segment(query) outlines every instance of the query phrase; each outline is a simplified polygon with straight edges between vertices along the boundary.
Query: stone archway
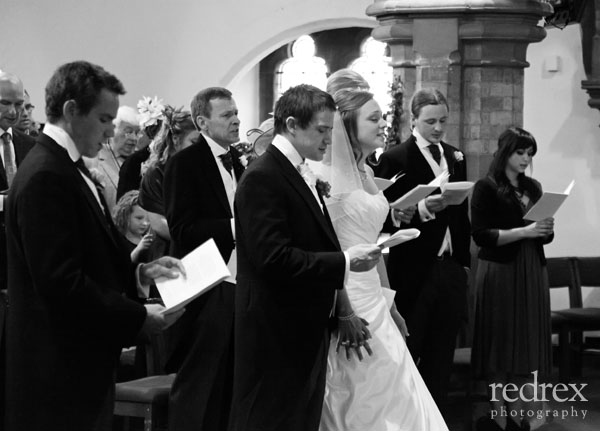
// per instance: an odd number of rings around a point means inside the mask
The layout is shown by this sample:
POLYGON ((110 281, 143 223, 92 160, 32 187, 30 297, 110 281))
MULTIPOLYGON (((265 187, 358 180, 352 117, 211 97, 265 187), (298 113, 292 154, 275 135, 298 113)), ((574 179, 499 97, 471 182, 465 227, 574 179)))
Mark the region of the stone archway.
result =
POLYGON ((366 18, 351 18, 331 19, 308 22, 298 26, 293 27, 274 35, 258 44, 245 55, 240 58, 227 72, 220 81, 220 85, 227 87, 236 83, 237 79, 244 76, 248 71, 259 63, 263 58, 276 49, 294 40, 304 34, 308 34, 324 30, 351 27, 365 27, 374 28, 377 24, 376 20, 366 18))

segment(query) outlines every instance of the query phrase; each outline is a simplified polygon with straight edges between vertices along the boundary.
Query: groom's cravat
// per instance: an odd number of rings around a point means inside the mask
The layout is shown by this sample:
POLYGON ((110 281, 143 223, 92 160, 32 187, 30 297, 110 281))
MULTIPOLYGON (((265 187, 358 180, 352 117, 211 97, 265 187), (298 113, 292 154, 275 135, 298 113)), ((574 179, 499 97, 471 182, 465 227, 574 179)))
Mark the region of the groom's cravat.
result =
POLYGON ((317 177, 314 173, 310 168, 306 162, 303 162, 296 167, 297 171, 299 172, 305 182, 308 186, 320 207, 322 211, 324 207, 316 187, 317 177))
POLYGON ((79 171, 87 177, 93 183, 96 188, 99 200, 100 200, 101 208, 106 218, 110 225, 112 225, 112 221, 109 209, 103 194, 101 186, 93 177, 91 173, 85 164, 83 158, 79 158, 75 163, 75 165, 79 171))
POLYGON ((437 144, 430 144, 428 147, 435 161, 439 166, 441 162, 441 153, 439 148, 437 144))
POLYGON ((225 153, 218 156, 221 160, 223 165, 230 175, 233 175, 232 171, 233 167, 233 163, 232 156, 230 150, 225 153))

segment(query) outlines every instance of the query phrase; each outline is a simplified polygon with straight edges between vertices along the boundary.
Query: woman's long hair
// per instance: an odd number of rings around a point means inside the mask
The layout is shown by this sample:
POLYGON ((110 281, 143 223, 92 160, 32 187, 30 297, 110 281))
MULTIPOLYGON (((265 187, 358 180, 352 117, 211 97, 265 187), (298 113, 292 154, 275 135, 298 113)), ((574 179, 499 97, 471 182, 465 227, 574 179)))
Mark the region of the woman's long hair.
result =
POLYGON ((342 89, 335 93, 334 99, 341 117, 352 148, 353 153, 357 162, 369 155, 363 154, 358 139, 358 126, 357 128, 358 113, 361 107, 374 98, 373 94, 365 90, 355 89, 342 89))
MULTIPOLYGON (((514 196, 515 188, 510 182, 506 174, 506 168, 509 158, 518 150, 526 150, 532 147, 533 155, 537 153, 537 144, 535 139, 532 134, 519 127, 510 127, 499 136, 498 143, 498 148, 490 165, 488 175, 495 180, 498 185, 498 192, 500 196, 505 199, 514 196)), ((518 185, 518 191, 527 193, 532 201, 537 201, 541 195, 541 191, 536 183, 529 177, 523 173, 519 173, 517 177, 518 185)))
POLYGON ((150 145, 150 155, 147 161, 143 163, 141 171, 143 175, 150 168, 160 164, 165 164, 169 157, 176 153, 181 142, 186 135, 196 130, 189 111, 184 111, 183 108, 174 108, 167 104, 164 111, 164 119, 160 129, 153 140, 150 145))

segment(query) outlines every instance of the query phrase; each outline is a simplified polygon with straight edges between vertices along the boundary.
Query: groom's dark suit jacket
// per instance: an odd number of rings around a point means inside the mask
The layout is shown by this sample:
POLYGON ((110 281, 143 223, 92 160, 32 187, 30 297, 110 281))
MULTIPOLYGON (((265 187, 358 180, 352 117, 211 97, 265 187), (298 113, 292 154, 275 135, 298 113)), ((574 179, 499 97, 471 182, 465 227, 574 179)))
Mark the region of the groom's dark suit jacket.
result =
POLYGON ((264 154, 250 165, 238 187, 235 200, 238 271, 236 292, 234 401, 232 409, 232 430, 276 430, 287 431, 304 430, 317 431, 324 393, 327 350, 329 344, 328 321, 334 300, 334 291, 343 287, 345 260, 328 216, 323 213, 310 189, 296 169, 278 149, 271 145, 264 154))
MULTIPOLYGON (((225 429, 229 414, 233 374, 233 314, 234 286, 229 283, 222 283, 186 306, 186 313, 167 331, 171 344, 175 344, 173 353, 167 364, 168 371, 178 373, 172 389, 169 419, 169 430, 193 430, 218 431, 225 429)), ((230 258, 235 245, 231 221, 233 217, 217 162, 207 142, 201 134, 196 143, 174 155, 166 164, 163 188, 166 215, 171 236, 171 253, 177 257, 182 257, 212 237, 226 263, 230 258)), ((233 170, 237 180, 241 178, 244 168, 239 160, 241 153, 231 147, 233 170)))
MULTIPOLYGON (((387 267, 391 286, 397 292, 396 301, 400 313, 410 314, 419 295, 422 283, 437 255, 447 228, 450 230, 454 258, 464 267, 470 267, 470 223, 468 217, 468 204, 466 199, 462 204, 448 207, 444 210, 435 214, 435 219, 423 223, 417 210, 410 224, 402 224, 401 229, 416 228, 420 230, 420 236, 416 239, 391 248, 387 267)), ((395 184, 388 188, 384 193, 389 201, 393 202, 419 184, 427 184, 436 176, 417 145, 415 137, 411 136, 408 140, 384 152, 374 168, 376 175, 383 178, 391 178, 402 171, 405 175, 398 179, 395 184)), ((444 156, 447 162, 450 175, 449 182, 466 181, 466 164, 464 160, 457 161, 456 156, 457 148, 442 142, 444 156)), ((464 304, 466 313, 466 297, 460 299, 464 304)), ((441 191, 433 191, 434 195, 441 191)), ((392 227, 391 231, 398 230, 392 227)))
POLYGON ((10 309, 8 323, 7 422, 9 430, 75 430, 92 429, 100 423, 111 427, 115 371, 122 347, 134 344, 146 316, 145 307, 123 296, 125 290, 135 285, 133 266, 114 225, 108 222, 93 194, 65 150, 43 133, 19 168, 9 193, 6 217, 8 253, 10 309))

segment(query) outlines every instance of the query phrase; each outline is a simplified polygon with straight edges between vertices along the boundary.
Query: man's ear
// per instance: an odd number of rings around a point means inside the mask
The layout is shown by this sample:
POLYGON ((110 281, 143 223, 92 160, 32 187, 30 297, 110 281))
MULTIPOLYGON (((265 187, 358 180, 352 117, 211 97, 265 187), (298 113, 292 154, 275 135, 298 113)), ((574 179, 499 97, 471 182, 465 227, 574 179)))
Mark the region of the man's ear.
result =
POLYGON ((77 104, 74 99, 70 99, 63 104, 62 113, 64 118, 68 121, 69 121, 76 115, 78 110, 77 105, 77 104))
POLYGON ((285 125, 287 130, 290 134, 294 135, 298 126, 297 120, 292 116, 290 116, 285 119, 285 125))
POLYGON ((197 129, 201 132, 206 132, 208 126, 207 123, 207 118, 201 115, 198 115, 195 120, 196 125, 197 129))

